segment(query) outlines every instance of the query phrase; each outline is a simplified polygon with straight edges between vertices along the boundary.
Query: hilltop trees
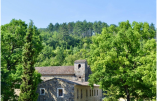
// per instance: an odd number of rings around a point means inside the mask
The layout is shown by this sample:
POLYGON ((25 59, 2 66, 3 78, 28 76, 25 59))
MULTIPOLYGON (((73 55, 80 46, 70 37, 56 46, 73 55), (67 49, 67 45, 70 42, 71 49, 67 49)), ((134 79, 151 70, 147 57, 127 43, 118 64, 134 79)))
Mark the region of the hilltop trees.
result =
POLYGON ((40 76, 37 77, 33 75, 37 74, 37 72, 35 72, 34 64, 35 64, 37 56, 42 49, 41 40, 40 35, 39 37, 39 33, 36 27, 34 25, 33 27, 33 22, 31 21, 27 30, 26 36, 25 39, 25 43, 23 49, 22 59, 23 63, 23 70, 22 79, 22 83, 20 87, 21 93, 20 91, 20 95, 18 101, 36 101, 38 97, 38 94, 36 92, 38 84, 40 81, 40 76))
POLYGON ((54 25, 51 23, 49 24, 47 29, 52 32, 54 28, 54 25))
POLYGON ((108 28, 104 28, 101 34, 97 34, 96 36, 93 36, 91 47, 89 62, 93 73, 90 77, 89 81, 91 86, 95 83, 100 84, 102 89, 104 90, 108 90, 112 86, 111 85, 117 89, 116 96, 117 98, 122 97, 127 97, 127 101, 130 101, 130 97, 135 98, 150 98, 152 99, 156 95, 155 91, 155 87, 156 83, 155 84, 156 62, 156 43, 154 39, 153 39, 155 35, 155 31, 151 30, 149 30, 149 24, 147 23, 141 23, 133 22, 131 26, 128 20, 127 22, 121 22, 118 27, 112 25, 108 28))

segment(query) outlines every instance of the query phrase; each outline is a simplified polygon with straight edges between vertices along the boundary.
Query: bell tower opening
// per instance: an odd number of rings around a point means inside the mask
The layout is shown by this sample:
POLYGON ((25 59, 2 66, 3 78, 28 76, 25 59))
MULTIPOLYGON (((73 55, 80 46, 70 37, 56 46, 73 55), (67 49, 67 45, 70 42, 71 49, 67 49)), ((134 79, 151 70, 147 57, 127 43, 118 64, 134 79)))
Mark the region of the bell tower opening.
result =
POLYGON ((81 64, 78 64, 78 69, 81 68, 81 64))

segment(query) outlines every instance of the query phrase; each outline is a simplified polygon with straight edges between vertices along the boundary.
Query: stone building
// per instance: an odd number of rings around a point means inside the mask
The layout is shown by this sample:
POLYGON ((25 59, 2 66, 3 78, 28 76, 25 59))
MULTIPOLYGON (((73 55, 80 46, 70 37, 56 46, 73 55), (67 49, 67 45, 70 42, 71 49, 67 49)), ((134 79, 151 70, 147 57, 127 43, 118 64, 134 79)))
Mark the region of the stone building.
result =
POLYGON ((99 89, 99 85, 94 85, 94 87, 92 90, 88 85, 88 78, 89 74, 91 74, 90 66, 87 65, 87 61, 85 60, 77 60, 74 62, 74 66, 61 66, 43 67, 35 67, 36 70, 42 75, 41 79, 44 80, 38 86, 37 91, 39 94, 38 100, 36 101, 101 101, 102 97, 102 91, 103 90, 99 89))

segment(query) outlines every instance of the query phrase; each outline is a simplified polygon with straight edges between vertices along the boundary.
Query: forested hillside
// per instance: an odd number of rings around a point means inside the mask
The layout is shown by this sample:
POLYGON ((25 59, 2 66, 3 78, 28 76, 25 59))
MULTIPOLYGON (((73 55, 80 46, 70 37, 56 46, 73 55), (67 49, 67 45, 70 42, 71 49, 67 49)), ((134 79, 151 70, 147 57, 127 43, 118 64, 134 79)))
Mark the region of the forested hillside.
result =
MULTIPOLYGON (((74 61, 78 59, 86 59, 89 57, 90 45, 92 42, 91 40, 93 35, 97 34, 101 34, 102 30, 102 28, 111 26, 118 27, 118 26, 114 24, 108 25, 107 23, 99 21, 92 22, 88 22, 86 20, 82 21, 72 22, 59 24, 59 23, 54 24, 50 23, 47 27, 48 28, 39 28, 40 34, 43 40, 44 49, 43 49, 38 57, 37 62, 35 66, 50 66, 69 65, 73 65, 74 61)), ((150 29, 156 30, 155 29, 154 24, 150 24, 150 29)))

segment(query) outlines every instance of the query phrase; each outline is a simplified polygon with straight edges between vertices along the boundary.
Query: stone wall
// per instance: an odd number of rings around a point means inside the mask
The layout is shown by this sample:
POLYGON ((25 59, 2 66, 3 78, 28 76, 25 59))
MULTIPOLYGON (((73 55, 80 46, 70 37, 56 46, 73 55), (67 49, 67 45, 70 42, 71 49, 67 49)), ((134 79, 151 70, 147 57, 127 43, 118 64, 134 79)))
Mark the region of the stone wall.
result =
POLYGON ((49 80, 45 82, 42 82, 42 83, 38 85, 37 93, 39 93, 39 96, 37 101, 74 101, 74 85, 70 84, 66 82, 64 82, 61 80, 55 78, 50 80, 49 80), (63 88, 64 90, 64 97, 57 97, 57 88, 63 88), (44 88, 45 90, 45 95, 40 95, 40 88, 44 88))

